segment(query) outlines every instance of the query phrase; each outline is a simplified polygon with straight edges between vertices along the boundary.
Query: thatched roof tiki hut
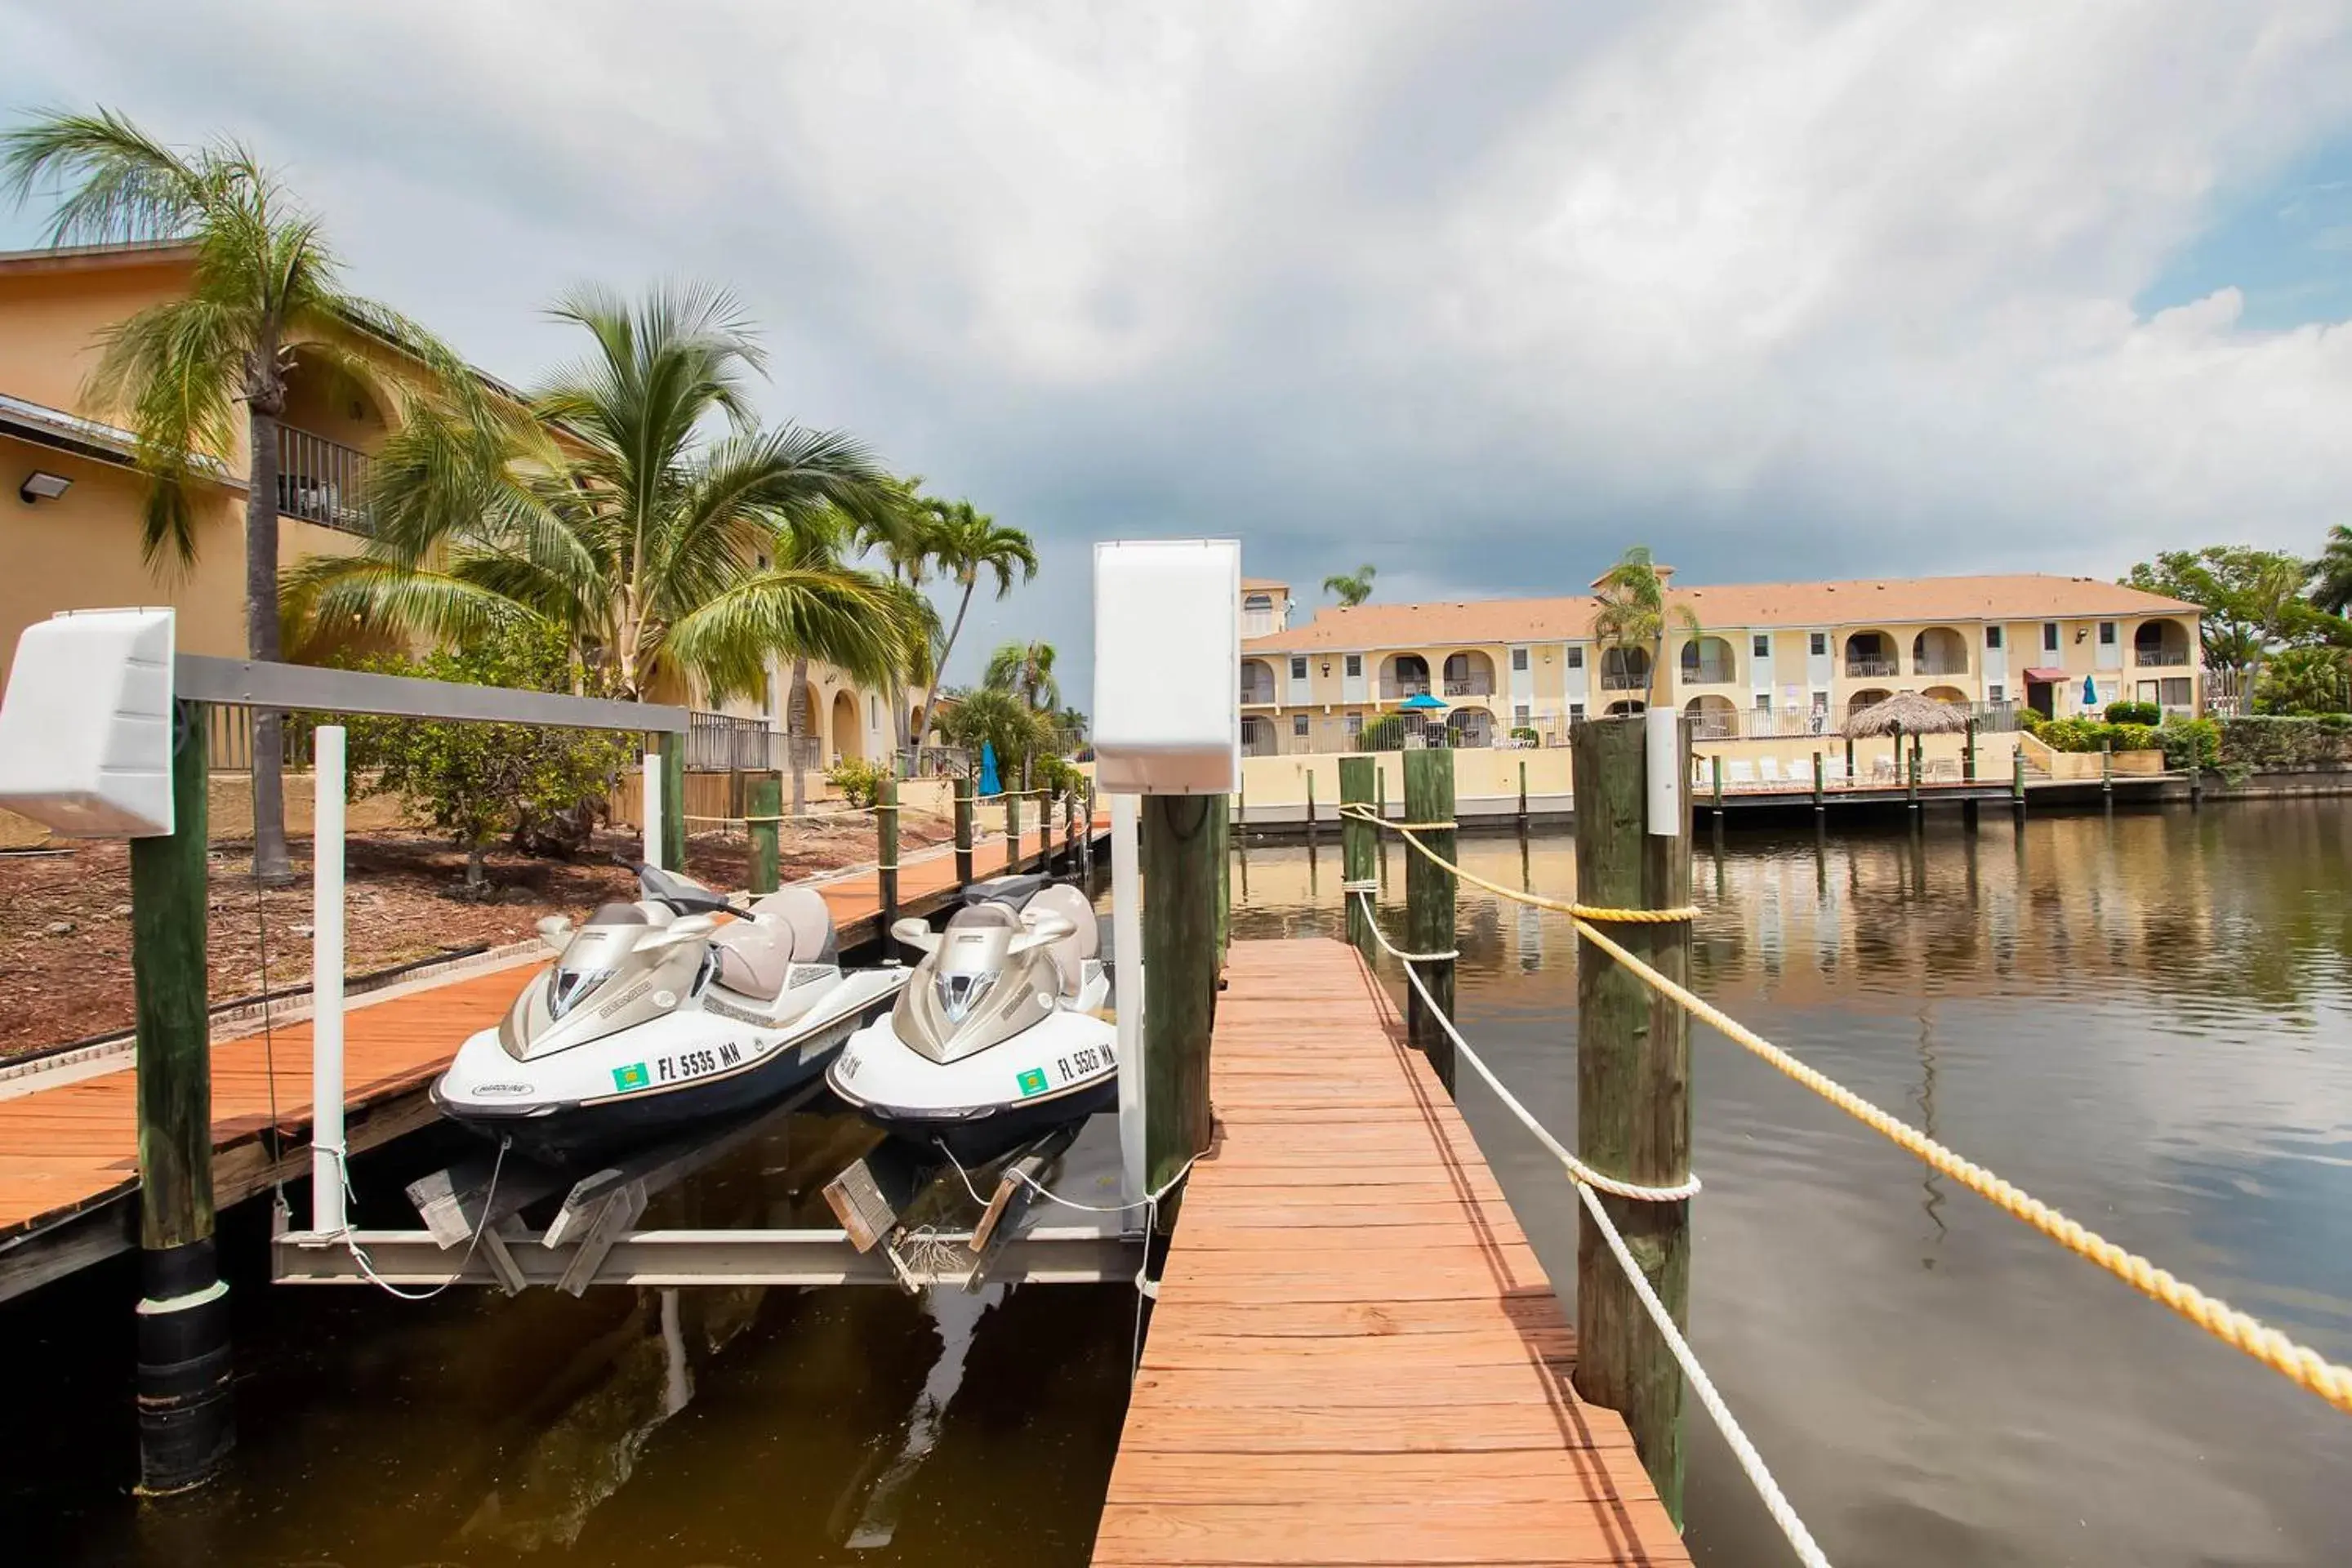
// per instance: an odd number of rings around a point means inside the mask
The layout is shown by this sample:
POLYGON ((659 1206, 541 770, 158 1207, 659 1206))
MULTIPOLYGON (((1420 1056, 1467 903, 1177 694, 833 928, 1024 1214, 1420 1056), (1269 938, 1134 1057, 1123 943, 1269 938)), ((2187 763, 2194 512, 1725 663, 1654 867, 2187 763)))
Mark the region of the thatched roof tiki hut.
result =
POLYGON ((1913 693, 1899 693, 1858 710, 1851 711, 1842 730, 1849 740, 1883 735, 1893 736, 1895 769, 1898 778, 1903 774, 1903 737, 1908 733, 1916 751, 1918 735, 1965 732, 1969 727, 1970 712, 1967 707, 1913 693))

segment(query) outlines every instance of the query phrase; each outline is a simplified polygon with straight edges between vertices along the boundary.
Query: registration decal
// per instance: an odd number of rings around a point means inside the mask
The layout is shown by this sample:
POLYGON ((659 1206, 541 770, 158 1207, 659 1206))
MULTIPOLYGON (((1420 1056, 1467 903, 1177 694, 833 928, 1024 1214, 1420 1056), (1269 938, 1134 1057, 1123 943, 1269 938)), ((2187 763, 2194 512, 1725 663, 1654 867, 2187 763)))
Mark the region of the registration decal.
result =
POLYGON ((651 1081, 646 1064, 640 1062, 611 1069, 615 1089, 623 1091, 647 1087, 651 1081))
POLYGON ((1022 1071, 1017 1080, 1021 1094, 1024 1098, 1045 1092, 1049 1086, 1046 1073, 1041 1068, 1033 1068, 1022 1071))

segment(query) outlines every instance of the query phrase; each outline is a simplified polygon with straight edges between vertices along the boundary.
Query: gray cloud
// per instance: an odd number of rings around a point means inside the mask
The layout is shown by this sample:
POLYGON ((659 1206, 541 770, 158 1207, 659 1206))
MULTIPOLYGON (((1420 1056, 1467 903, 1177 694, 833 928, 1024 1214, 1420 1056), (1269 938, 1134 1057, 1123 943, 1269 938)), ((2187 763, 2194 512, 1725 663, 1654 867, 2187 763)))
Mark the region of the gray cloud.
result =
POLYGON ((1301 584, 1369 558, 1395 594, 1548 593, 1580 585, 1625 542, 1644 539, 1694 579, 2020 568, 2113 572, 2154 548, 2234 537, 2308 549, 2352 482, 2352 332, 2324 323, 2274 334, 2242 329, 2230 291, 2144 320, 2128 303, 2232 195, 2352 126, 2352 21, 2338 4, 2158 5, 2054 15, 2035 5, 1585 5, 1229 4, 1157 12, 1057 4, 667 6, 424 4, 363 16, 268 0, 235 6, 87 2, 5 8, 0 108, 110 101, 182 138, 222 128, 251 138, 329 215, 360 285, 432 321, 492 370, 524 380, 567 348, 536 312, 566 282, 689 274, 731 282, 770 328, 776 414, 856 429, 905 468, 1038 533, 1050 570, 966 635, 1050 637, 1086 694, 1086 542, 1122 532, 1240 534, 1252 568, 1301 584))

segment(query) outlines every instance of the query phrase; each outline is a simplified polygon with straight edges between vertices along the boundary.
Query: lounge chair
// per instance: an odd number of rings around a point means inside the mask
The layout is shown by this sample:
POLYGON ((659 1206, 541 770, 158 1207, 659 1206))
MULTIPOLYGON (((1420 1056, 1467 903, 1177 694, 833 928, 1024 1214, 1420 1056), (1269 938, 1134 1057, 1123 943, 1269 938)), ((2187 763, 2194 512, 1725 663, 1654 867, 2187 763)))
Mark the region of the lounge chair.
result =
POLYGON ((1760 759, 1758 764, 1761 780, 1767 784, 1779 784, 1782 780, 1779 758, 1767 756, 1760 759))

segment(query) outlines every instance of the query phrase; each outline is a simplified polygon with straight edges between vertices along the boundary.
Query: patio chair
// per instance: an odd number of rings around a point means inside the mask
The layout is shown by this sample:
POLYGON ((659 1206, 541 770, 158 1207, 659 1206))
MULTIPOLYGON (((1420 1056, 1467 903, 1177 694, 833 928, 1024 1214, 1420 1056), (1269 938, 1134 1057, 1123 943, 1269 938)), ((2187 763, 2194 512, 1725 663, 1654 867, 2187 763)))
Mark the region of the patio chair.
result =
POLYGON ((1761 782, 1776 784, 1783 781, 1778 758, 1767 756, 1760 759, 1758 763, 1761 782))
POLYGON ((1755 782, 1755 772, 1748 761, 1731 761, 1727 765, 1727 784, 1733 788, 1752 785, 1755 782))

